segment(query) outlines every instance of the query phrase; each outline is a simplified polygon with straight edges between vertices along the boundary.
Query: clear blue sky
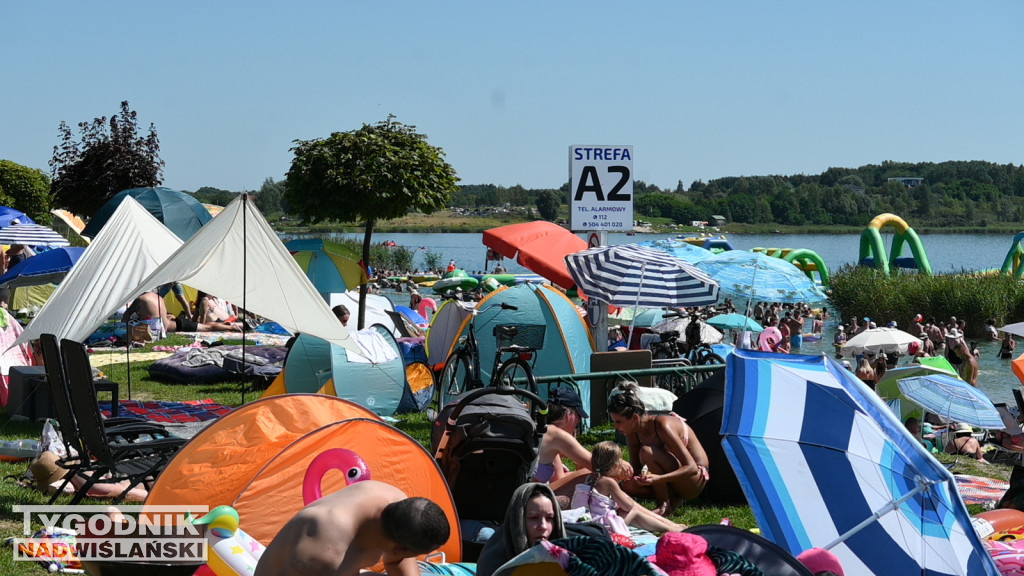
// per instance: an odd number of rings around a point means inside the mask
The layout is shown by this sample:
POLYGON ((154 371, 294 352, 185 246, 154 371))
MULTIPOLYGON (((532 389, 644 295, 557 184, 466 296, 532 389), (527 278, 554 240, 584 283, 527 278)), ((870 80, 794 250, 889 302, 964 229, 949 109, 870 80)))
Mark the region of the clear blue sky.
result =
POLYGON ((568 147, 573 144, 634 145, 634 177, 662 187, 736 175, 819 173, 833 166, 852 167, 885 161, 981 160, 1017 164, 1024 162, 1024 14, 1023 2, 880 1, 718 2, 489 1, 89 2, 5 2, 0 20, 0 158, 48 171, 59 122, 76 123, 114 114, 127 99, 145 127, 154 122, 160 138, 166 186, 190 191, 206 185, 231 190, 258 189, 265 178, 282 179, 290 164, 293 140, 322 137, 396 115, 442 148, 464 183, 556 187, 568 180, 568 147))

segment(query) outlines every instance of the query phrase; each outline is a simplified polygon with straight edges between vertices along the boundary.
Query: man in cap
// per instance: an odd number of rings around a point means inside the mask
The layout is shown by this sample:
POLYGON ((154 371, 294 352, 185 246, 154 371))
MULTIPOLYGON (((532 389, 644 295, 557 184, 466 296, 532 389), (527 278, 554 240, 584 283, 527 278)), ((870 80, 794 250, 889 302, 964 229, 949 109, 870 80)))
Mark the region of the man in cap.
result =
POLYGON ((569 471, 562 463, 562 457, 570 459, 576 464, 577 470, 591 469, 591 453, 576 440, 576 433, 581 422, 589 416, 576 390, 570 386, 559 386, 550 391, 548 401, 548 425, 539 447, 538 464, 533 479, 537 482, 553 483, 567 475, 569 471))
POLYGON ((914 318, 907 332, 916 337, 920 337, 920 336, 924 331, 923 317, 921 314, 917 314, 914 318))

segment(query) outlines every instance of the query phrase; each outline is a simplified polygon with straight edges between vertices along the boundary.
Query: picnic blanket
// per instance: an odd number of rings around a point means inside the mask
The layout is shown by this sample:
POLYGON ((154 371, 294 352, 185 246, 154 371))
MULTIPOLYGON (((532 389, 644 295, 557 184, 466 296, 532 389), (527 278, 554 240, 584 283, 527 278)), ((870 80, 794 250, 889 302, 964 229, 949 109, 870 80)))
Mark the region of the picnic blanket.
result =
POLYGON ((960 495, 966 504, 977 504, 993 506, 1000 500, 1009 487, 1009 482, 990 478, 956 474, 954 476, 960 495))
MULTIPOLYGON (((178 402, 158 401, 119 401, 119 416, 137 416, 153 422, 164 423, 198 422, 215 419, 231 411, 230 407, 216 403, 211 399, 193 401, 178 402)), ((105 417, 111 417, 110 401, 103 401, 98 404, 105 417)))
MULTIPOLYGON (((230 343, 233 342, 240 342, 242 337, 242 332, 178 332, 179 335, 191 337, 197 342, 216 342, 221 341, 230 343)), ((263 346, 284 346, 287 342, 290 336, 286 335, 272 334, 249 331, 245 331, 245 337, 247 342, 263 346)))

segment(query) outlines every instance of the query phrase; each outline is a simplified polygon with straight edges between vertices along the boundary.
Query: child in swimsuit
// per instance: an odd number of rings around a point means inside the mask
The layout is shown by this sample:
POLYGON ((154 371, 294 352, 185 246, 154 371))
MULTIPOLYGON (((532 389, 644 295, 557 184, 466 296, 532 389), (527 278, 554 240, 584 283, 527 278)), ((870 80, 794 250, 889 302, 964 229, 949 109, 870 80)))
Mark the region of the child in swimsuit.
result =
POLYGON ((709 480, 708 457, 701 444, 683 418, 675 414, 648 414, 637 385, 631 381, 617 386, 608 402, 608 410, 616 429, 626 437, 632 468, 637 471, 646 466, 651 474, 647 476, 635 476, 622 482, 622 488, 633 497, 655 498, 659 502, 658 515, 670 515, 683 500, 697 498, 709 480))
POLYGON ((621 455, 621 448, 614 442, 606 441, 598 444, 593 448, 592 457, 595 472, 589 476, 586 483, 577 485, 573 494, 571 508, 586 507, 594 521, 603 525, 611 532, 629 536, 628 525, 654 532, 680 532, 687 526, 678 524, 656 514, 636 502, 620 488, 618 482, 629 477, 621 455))

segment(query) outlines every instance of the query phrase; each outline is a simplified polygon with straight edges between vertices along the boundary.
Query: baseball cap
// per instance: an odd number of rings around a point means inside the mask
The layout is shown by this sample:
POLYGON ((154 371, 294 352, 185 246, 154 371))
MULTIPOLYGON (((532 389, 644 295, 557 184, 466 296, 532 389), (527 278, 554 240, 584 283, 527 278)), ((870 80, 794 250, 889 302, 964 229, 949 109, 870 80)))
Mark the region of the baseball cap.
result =
POLYGON ((574 388, 562 386, 551 390, 548 397, 548 402, 556 403, 562 406, 575 409, 583 418, 589 418, 589 414, 586 411, 578 394, 574 388))

